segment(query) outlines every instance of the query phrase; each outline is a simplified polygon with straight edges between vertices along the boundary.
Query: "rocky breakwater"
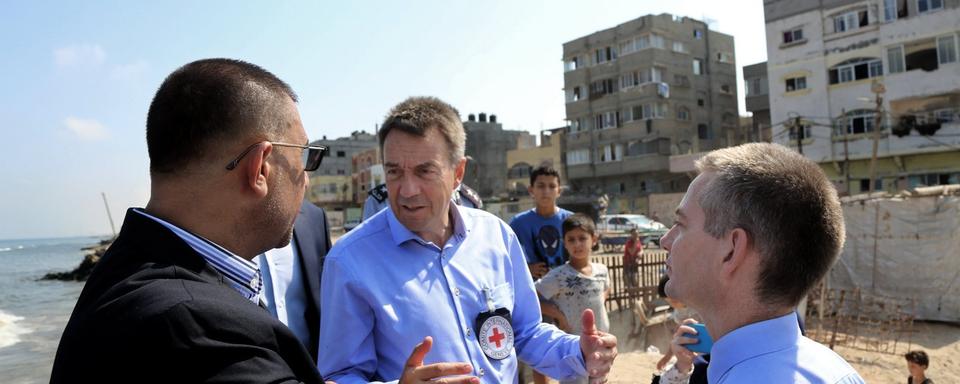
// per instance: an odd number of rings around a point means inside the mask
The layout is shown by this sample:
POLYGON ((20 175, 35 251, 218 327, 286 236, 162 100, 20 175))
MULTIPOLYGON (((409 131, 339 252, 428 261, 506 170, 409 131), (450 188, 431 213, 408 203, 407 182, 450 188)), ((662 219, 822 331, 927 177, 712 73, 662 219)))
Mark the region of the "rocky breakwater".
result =
POLYGON ((52 272, 45 275, 40 280, 82 281, 86 281, 95 266, 112 243, 112 239, 103 240, 98 244, 83 248, 84 256, 82 261, 74 270, 67 272, 52 272))

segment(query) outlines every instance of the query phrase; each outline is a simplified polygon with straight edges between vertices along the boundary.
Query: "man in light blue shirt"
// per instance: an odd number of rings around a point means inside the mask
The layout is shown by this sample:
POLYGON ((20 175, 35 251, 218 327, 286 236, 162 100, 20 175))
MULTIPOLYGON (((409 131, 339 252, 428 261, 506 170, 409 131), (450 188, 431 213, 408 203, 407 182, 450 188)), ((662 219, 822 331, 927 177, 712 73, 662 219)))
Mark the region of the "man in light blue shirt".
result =
POLYGON ((590 376, 601 382, 616 355, 616 337, 596 330, 592 312, 583 313, 584 335, 568 335, 551 325, 542 324, 537 298, 519 241, 508 225, 488 212, 452 205, 449 196, 463 177, 465 134, 457 110, 436 98, 413 97, 394 107, 379 131, 391 208, 372 217, 339 240, 326 258, 322 286, 321 352, 318 367, 327 379, 343 384, 382 381, 417 383, 442 378, 452 383, 489 383, 516 382, 517 358, 552 376, 563 378, 590 376))
MULTIPOLYGON (((696 310, 703 319, 709 334, 716 340, 710 352, 711 360, 707 370, 708 383, 864 383, 856 371, 832 350, 801 335, 797 321, 796 306, 835 263, 844 242, 844 222, 836 190, 816 163, 783 146, 765 143, 753 143, 712 151, 696 162, 699 174, 690 185, 677 210, 675 224, 661 240, 661 245, 668 250, 666 294, 696 310)), ((693 328, 682 326, 673 344, 687 344, 697 339, 680 336, 683 332, 694 333, 693 328)), ((677 352, 678 358, 690 354, 677 352)))

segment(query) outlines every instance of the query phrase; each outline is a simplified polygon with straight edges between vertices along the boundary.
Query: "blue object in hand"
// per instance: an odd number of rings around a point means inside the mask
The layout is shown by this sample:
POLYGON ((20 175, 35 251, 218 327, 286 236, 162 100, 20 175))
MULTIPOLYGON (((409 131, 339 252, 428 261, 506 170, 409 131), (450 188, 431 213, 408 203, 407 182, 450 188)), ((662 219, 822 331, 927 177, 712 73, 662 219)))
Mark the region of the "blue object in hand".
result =
POLYGON ((707 330, 705 324, 695 323, 697 324, 688 324, 689 327, 694 328, 698 332, 696 335, 688 333, 684 333, 685 337, 695 338, 699 339, 696 343, 684 344, 684 347, 694 352, 703 353, 710 353, 713 343, 713 341, 707 330))

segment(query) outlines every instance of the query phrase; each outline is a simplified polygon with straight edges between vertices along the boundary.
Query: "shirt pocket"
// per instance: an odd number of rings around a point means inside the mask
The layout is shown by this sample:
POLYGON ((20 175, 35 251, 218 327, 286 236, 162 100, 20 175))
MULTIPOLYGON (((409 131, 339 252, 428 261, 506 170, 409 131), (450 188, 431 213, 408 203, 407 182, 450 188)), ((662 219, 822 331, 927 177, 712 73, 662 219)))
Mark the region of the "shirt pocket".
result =
POLYGON ((511 283, 508 282, 494 286, 491 290, 491 297, 494 303, 494 308, 505 308, 513 312, 514 296, 514 291, 511 283))

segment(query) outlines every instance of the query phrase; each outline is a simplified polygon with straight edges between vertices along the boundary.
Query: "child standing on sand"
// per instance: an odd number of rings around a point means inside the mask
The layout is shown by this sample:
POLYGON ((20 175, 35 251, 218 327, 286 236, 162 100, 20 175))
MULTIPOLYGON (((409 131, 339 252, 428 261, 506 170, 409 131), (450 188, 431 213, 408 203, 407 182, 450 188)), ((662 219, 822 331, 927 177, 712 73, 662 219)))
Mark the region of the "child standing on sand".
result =
MULTIPOLYGON (((592 251, 597 244, 598 238, 595 225, 591 218, 582 214, 574 214, 563 221, 562 226, 564 245, 569 255, 568 263, 552 270, 536 283, 536 289, 541 296, 549 301, 541 300, 542 313, 557 318, 561 328, 569 334, 582 334, 580 317, 583 311, 588 308, 592 309, 596 317, 596 326, 598 330, 606 332, 609 330, 609 322, 604 303, 611 290, 606 265, 590 262, 592 251)), ((563 381, 560 383, 587 383, 587 378, 572 381, 563 381)))

